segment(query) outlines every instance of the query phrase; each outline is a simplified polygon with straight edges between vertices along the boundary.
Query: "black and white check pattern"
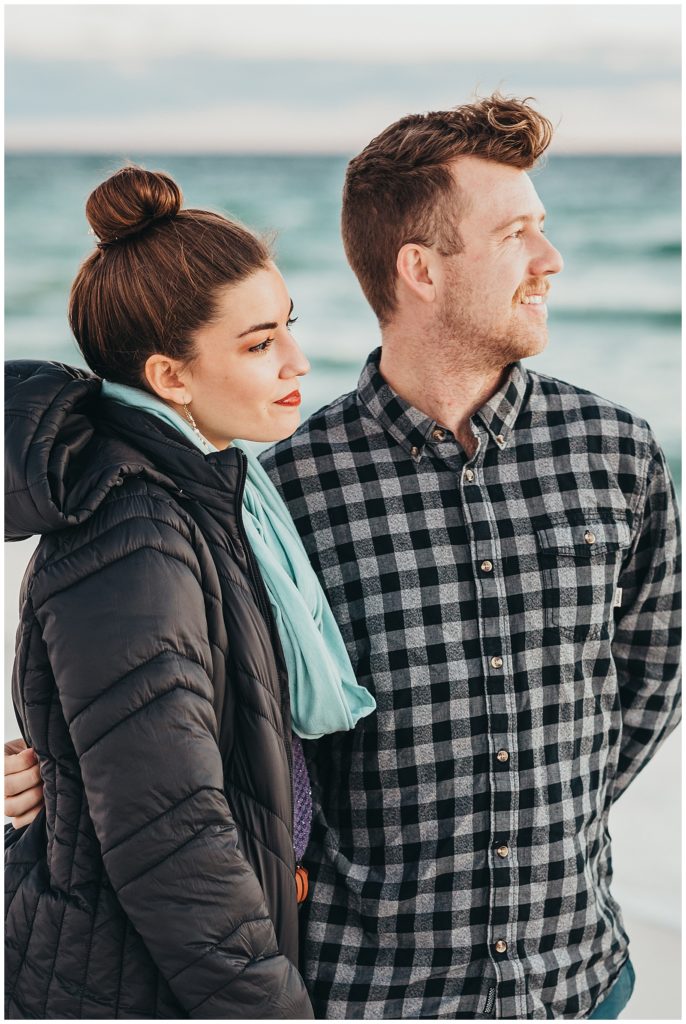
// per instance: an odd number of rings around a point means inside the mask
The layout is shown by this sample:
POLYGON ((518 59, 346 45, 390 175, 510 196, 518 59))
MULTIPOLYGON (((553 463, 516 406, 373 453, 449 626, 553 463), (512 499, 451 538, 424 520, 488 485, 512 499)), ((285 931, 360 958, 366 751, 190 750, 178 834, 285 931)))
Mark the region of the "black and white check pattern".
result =
POLYGON ((604 996, 628 954, 619 908, 612 897, 608 809, 678 721, 678 524, 674 492, 662 453, 644 421, 590 393, 515 365, 503 387, 472 419, 479 449, 470 460, 450 433, 399 398, 378 374, 379 350, 370 357, 355 391, 315 414, 294 435, 263 456, 265 468, 280 487, 337 618, 359 680, 375 694, 378 710, 353 730, 306 746, 313 784, 314 826, 306 860, 312 885, 302 920, 302 967, 318 1016, 330 1018, 585 1018, 604 996))

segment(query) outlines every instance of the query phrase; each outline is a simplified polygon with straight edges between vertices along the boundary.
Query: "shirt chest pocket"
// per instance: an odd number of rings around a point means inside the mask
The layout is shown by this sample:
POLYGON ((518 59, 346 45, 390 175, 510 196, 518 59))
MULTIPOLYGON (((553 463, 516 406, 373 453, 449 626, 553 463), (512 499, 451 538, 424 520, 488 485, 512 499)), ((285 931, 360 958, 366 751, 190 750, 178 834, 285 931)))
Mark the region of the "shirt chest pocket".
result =
POLYGON ((536 531, 544 585, 543 602, 546 626, 559 630, 560 634, 577 642, 608 636, 614 606, 618 598, 617 583, 624 551, 631 545, 631 532, 626 519, 614 513, 578 512, 550 516, 547 526, 536 531))

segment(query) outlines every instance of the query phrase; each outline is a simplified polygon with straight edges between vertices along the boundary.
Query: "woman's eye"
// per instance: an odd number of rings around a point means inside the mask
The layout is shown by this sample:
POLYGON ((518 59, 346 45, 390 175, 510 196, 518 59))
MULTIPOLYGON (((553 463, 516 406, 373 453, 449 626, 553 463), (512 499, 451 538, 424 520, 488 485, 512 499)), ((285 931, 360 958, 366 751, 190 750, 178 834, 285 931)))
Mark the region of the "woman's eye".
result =
POLYGON ((290 329, 293 324, 298 320, 298 319, 297 315, 296 317, 292 317, 287 320, 287 328, 290 329))
POLYGON ((271 345, 274 339, 269 338, 257 345, 250 348, 248 351, 253 352, 263 352, 267 350, 271 345))

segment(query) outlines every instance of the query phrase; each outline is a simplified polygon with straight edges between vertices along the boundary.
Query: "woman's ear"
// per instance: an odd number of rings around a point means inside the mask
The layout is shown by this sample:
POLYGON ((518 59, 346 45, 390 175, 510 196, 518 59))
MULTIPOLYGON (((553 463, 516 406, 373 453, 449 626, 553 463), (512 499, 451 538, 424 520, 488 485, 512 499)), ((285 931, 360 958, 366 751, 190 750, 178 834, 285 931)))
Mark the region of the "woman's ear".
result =
POLYGON ((144 372, 148 384, 151 389, 158 397, 167 402, 182 406, 192 401, 192 393, 186 382, 188 372, 180 361, 158 353, 149 357, 145 363, 144 372))

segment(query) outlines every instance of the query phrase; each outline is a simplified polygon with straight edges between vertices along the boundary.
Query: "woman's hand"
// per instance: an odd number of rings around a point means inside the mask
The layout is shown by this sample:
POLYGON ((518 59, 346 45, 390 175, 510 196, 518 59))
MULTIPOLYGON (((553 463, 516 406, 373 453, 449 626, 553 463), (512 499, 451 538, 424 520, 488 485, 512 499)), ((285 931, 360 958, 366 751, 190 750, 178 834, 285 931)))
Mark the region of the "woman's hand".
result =
POLYGON ((5 815, 11 818, 12 825, 17 829, 29 824, 38 814, 43 804, 43 787, 36 755, 32 748, 27 748, 23 739, 15 739, 4 744, 5 801, 4 805, 5 815))

